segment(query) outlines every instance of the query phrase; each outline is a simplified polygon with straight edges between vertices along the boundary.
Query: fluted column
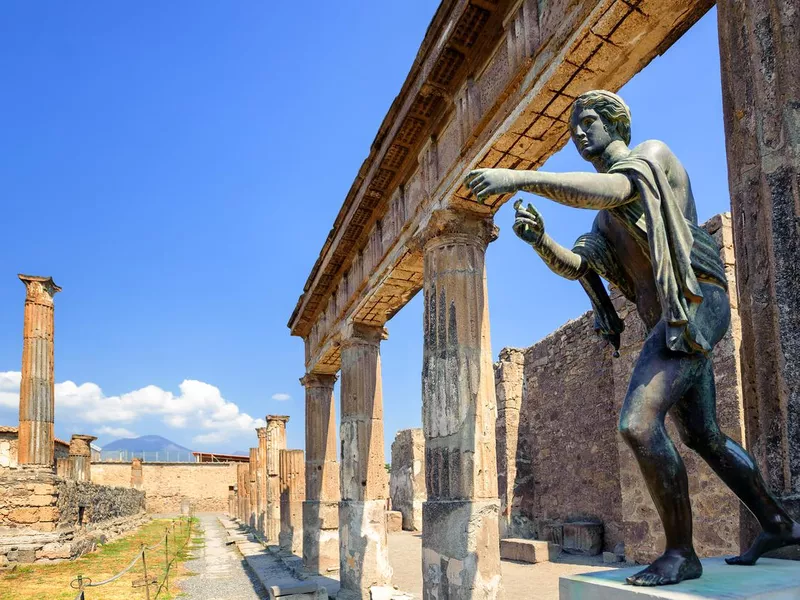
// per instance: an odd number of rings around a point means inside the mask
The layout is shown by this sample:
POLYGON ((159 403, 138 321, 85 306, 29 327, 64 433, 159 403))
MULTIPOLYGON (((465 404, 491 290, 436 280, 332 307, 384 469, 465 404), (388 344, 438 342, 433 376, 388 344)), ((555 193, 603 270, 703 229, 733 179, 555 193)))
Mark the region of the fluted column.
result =
POLYGON ((280 496, 281 512, 281 530, 279 538, 281 550, 293 554, 301 555, 303 544, 303 503, 305 499, 305 471, 304 452, 300 450, 280 450, 280 478, 281 492, 280 496))
POLYGON ((266 504, 266 537, 269 543, 278 545, 281 528, 280 479, 280 451, 286 449, 286 425, 290 416, 282 415, 266 415, 267 426, 266 475, 267 475, 266 488, 267 499, 266 504))
POLYGON ((23 332, 22 374, 20 388, 18 444, 18 464, 54 465, 54 309, 53 296, 61 290, 50 277, 29 276, 20 274, 19 278, 26 286, 23 332))
POLYGON ((237 504, 236 509, 236 518, 243 524, 247 524, 248 520, 248 512, 249 502, 248 498, 249 476, 249 463, 237 463, 237 479, 236 500, 237 504))
POLYGON ((329 374, 307 373, 300 381, 305 388, 306 499, 303 503, 303 561, 306 568, 313 572, 324 574, 339 570, 339 533, 338 504, 340 496, 339 485, 339 466, 337 460, 335 408, 333 393, 336 375, 329 374))
POLYGON ((500 596, 499 507, 495 439, 496 404, 485 269, 485 251, 489 242, 497 236, 491 219, 469 213, 450 210, 435 211, 421 238, 424 250, 424 341, 422 383, 427 500, 423 506, 423 599, 494 599, 500 596))
POLYGON ((258 446, 256 472, 256 502, 257 508, 256 529, 259 534, 268 537, 267 528, 267 427, 256 428, 258 439, 258 446))
POLYGON ((87 482, 91 481, 91 442, 97 439, 95 436, 74 434, 71 439, 69 449, 69 461, 70 465, 69 469, 70 477, 77 481, 83 481, 87 482))
POLYGON ((383 411, 380 350, 380 342, 387 337, 385 328, 354 324, 349 324, 341 342, 342 411, 340 434, 342 453, 339 514, 340 532, 340 598, 368 599, 370 586, 390 586, 392 573, 388 555, 388 541, 386 527, 386 501, 388 494, 384 452, 383 411))
POLYGON ((248 479, 248 510, 247 523, 252 529, 256 529, 257 521, 257 476, 258 454, 258 448, 249 448, 248 479))

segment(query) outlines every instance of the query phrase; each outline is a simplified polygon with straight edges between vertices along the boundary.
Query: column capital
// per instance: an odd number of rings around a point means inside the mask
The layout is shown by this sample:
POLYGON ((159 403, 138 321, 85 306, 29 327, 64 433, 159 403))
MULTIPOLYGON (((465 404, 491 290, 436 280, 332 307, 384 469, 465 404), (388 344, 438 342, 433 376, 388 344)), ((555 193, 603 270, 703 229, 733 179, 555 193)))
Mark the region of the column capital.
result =
POLYGON ((79 434, 72 434, 69 447, 69 455, 74 456, 91 456, 91 443, 98 438, 94 436, 79 434))
POLYGON ((267 428, 266 426, 264 427, 259 427, 255 429, 258 437, 260 439, 266 439, 267 433, 267 428))
POLYGON ((349 322, 342 328, 341 337, 341 348, 356 345, 373 345, 378 346, 381 341, 388 339, 388 330, 384 327, 379 325, 377 326, 354 322, 349 322))
POLYGON ((299 379, 302 386, 308 389, 311 388, 328 388, 332 389, 338 378, 337 374, 328 374, 309 372, 299 379))
POLYGON ((423 249, 453 243, 461 243, 479 245, 484 248, 498 237, 499 228, 494 224, 492 217, 485 214, 451 208, 434 210, 427 224, 422 227, 415 240, 417 246, 423 249))
POLYGON ((266 415, 266 419, 268 426, 272 423, 282 423, 285 425, 291 418, 287 415, 266 415))
POLYGON ((35 276, 22 274, 18 274, 19 279, 26 285, 26 301, 34 302, 42 304, 52 305, 54 295, 63 290, 59 286, 55 284, 52 277, 35 276))

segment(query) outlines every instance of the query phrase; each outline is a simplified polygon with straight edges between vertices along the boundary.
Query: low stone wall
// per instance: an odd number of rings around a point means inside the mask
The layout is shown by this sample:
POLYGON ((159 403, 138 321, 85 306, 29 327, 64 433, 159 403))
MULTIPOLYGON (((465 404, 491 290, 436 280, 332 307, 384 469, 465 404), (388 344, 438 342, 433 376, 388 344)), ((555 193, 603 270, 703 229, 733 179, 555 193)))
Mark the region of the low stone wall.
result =
POLYGON ((73 559, 94 549, 98 542, 104 542, 136 527, 148 519, 144 510, 144 494, 140 491, 102 486, 87 482, 68 481, 56 476, 54 469, 40 466, 27 466, 5 470, 0 477, 0 568, 16 563, 46 562, 73 559))
MULTIPOLYGON (((149 513, 178 513, 181 509, 181 502, 187 498, 193 505, 196 512, 226 512, 228 508, 228 498, 230 487, 237 484, 236 467, 237 463, 152 463, 142 462, 142 489, 146 494, 146 508, 149 513)), ((92 481, 99 484, 131 488, 131 463, 105 462, 94 462, 92 466, 92 481)))

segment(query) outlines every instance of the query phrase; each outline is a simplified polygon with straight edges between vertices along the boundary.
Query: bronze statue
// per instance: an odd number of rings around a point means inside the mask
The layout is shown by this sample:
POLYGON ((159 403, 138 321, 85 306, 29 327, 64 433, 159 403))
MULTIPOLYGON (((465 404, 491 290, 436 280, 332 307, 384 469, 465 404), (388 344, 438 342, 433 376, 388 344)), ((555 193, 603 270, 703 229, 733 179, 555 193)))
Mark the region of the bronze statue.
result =
POLYGON ((671 409, 683 442, 701 456, 756 517, 764 531, 744 554, 726 560, 731 565, 753 565, 764 552, 800 542, 800 528, 768 490, 752 457, 719 429, 716 416, 716 398, 711 352, 729 328, 730 309, 725 272, 715 240, 697 225, 696 208, 687 171, 663 142, 651 140, 629 149, 631 116, 627 105, 616 95, 606 91, 590 91, 575 99, 570 118, 571 137, 582 157, 593 165, 598 173, 554 173, 500 169, 480 169, 470 172, 465 182, 481 202, 491 195, 527 191, 572 207, 599 210, 591 232, 580 237, 571 251, 547 236, 541 216, 532 205, 516 204, 515 234, 532 246, 555 274, 580 281, 592 301, 597 331, 618 349, 623 326, 599 277, 617 286, 635 305, 649 332, 633 371, 620 417, 619 431, 633 451, 665 529, 667 549, 651 565, 627 579, 628 584, 647 586, 667 585, 702 576, 702 567, 693 547, 691 510, 685 466, 665 428, 664 418, 671 409))

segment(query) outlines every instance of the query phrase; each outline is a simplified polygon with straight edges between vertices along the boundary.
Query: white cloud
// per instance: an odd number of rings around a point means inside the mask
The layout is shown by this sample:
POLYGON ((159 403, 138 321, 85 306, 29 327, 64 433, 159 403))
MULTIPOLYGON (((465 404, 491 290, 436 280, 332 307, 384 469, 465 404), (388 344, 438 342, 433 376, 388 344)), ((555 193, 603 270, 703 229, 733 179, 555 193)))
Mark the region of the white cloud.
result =
POLYGON ((291 399, 290 395, 286 393, 277 393, 272 395, 271 399, 278 401, 287 401, 291 399))
POLYGON ((139 437, 138 434, 122 427, 116 427, 102 426, 95 430, 95 433, 101 436, 107 436, 117 438, 134 438, 139 437))
MULTIPOLYGON (((128 429, 110 427, 114 424, 132 424, 146 416, 159 416, 168 427, 196 429, 202 431, 193 438, 194 443, 217 443, 227 441, 238 435, 253 433, 254 429, 265 425, 264 419, 256 419, 240 411, 237 405, 224 399, 218 387, 196 380, 184 380, 179 387, 180 393, 176 395, 153 385, 115 396, 106 396, 98 385, 88 382, 79 385, 69 380, 55 385, 56 414, 67 412, 72 419, 99 424, 110 424, 99 427, 130 433, 128 429)), ((0 372, 0 407, 17 408, 19 400, 20 372, 0 372)))

